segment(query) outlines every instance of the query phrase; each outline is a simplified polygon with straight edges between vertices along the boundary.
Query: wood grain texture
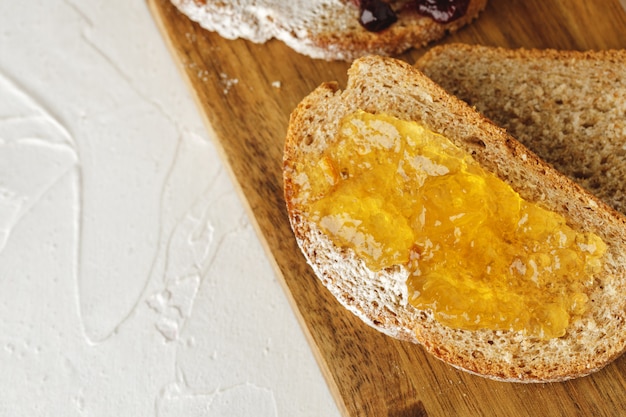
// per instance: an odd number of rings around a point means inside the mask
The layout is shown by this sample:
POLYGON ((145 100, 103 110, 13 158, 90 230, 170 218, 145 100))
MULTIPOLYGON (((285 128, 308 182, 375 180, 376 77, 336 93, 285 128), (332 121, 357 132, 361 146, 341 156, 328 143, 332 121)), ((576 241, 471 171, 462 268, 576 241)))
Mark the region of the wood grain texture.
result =
MULTIPOLYGON (((302 98, 322 82, 334 80, 345 86, 347 63, 315 60, 299 55, 276 40, 260 45, 241 40, 229 41, 202 29, 182 15, 166 0, 148 0, 156 21, 196 99, 202 114, 232 175, 277 271, 342 413, 347 416, 409 417, 430 416, 626 416, 626 357, 621 358, 603 370, 591 376, 563 383, 526 385, 496 382, 459 371, 431 357, 418 346, 396 341, 373 330, 342 308, 315 277, 298 249, 289 226, 282 194, 282 150, 290 112, 302 98)), ((486 10, 474 24, 443 40, 510 47, 585 49, 626 48, 626 15, 618 0, 591 2, 583 0, 491 0, 486 10)), ((413 63, 424 51, 414 50, 400 57, 413 63)), ((255 285, 254 277, 250 276, 250 285, 255 285)))

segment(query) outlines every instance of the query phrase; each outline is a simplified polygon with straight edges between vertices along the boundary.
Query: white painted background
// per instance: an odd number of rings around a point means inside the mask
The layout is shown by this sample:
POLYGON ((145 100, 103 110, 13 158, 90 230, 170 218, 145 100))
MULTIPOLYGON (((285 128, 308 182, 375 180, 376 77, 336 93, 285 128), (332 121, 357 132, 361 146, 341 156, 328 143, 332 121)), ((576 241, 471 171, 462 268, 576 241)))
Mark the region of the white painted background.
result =
POLYGON ((143 1, 113 0, 32 0, 0 2, 0 416, 128 416, 331 417, 339 415, 297 322, 211 142, 185 86, 143 1))

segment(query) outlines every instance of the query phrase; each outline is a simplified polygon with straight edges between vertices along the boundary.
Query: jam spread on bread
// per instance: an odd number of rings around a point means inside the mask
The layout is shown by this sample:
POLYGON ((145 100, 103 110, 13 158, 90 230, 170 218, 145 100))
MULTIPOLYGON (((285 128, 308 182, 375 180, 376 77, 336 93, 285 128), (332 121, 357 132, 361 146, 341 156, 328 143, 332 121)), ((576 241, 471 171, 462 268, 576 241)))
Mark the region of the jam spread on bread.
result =
POLYGON ((458 19, 464 16, 467 10, 469 4, 469 0, 419 0, 415 2, 417 6, 417 12, 423 15, 431 17, 436 21, 440 23, 448 23, 458 19))
POLYGON ((524 200, 509 185, 481 167, 471 156, 446 138, 415 123, 360 111, 343 118, 335 142, 329 145, 319 158, 303 168, 309 183, 307 209, 309 217, 340 247, 352 249, 373 272, 402 265, 411 273, 407 281, 409 302, 418 309, 431 310, 438 321, 452 328, 471 330, 487 329, 520 331, 542 339, 564 336, 570 322, 585 313, 594 277, 602 268, 606 245, 596 234, 573 231, 561 215, 524 200))
MULTIPOLYGON (((401 10, 406 12, 415 11, 421 15, 430 17, 437 22, 445 24, 458 19, 464 16, 467 10, 470 0, 412 0, 403 5, 401 10)), ((376 32, 383 30, 387 28, 397 21, 397 11, 394 11, 389 1, 381 0, 352 0, 359 8, 359 21, 364 28, 369 31, 376 32)))
POLYGON ((397 16, 388 3, 381 0, 360 0, 359 9, 359 21, 362 26, 369 31, 373 32, 377 32, 385 29, 397 21, 397 16))

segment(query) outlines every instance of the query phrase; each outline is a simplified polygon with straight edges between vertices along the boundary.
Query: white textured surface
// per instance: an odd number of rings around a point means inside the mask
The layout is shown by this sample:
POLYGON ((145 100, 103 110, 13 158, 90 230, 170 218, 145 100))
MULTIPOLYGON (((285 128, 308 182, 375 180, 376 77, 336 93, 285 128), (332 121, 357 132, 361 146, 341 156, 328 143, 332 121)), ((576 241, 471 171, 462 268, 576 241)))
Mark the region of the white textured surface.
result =
POLYGON ((215 151, 144 2, 120 0, 33 0, 0 3, 0 318, 0 416, 314 416, 338 416, 338 412, 294 316, 215 151))

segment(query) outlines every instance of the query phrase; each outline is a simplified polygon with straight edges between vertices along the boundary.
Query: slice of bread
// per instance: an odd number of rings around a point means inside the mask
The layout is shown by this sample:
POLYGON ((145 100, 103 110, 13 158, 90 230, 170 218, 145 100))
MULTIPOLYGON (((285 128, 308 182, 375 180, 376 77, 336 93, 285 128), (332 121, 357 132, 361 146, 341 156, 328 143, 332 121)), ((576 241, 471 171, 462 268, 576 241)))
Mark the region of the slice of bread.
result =
POLYGON ((340 303, 374 328, 398 339, 419 343, 436 357, 460 369, 498 380, 526 382, 558 381, 585 375, 602 368, 625 350, 626 341, 626 221, 620 214, 542 161, 504 131, 463 102, 448 93, 412 66, 396 59, 371 56, 356 60, 350 67, 348 85, 341 91, 336 83, 324 83, 303 100, 292 113, 286 139, 283 165, 285 198, 292 228, 299 245, 316 274, 340 303), (374 114, 382 113, 404 120, 418 122, 428 129, 443 135, 469 154, 485 168, 510 185, 527 201, 535 202, 565 217, 569 226, 579 231, 591 231, 601 237, 607 245, 602 273, 597 276, 589 295, 589 308, 579 320, 571 322, 564 336, 545 340, 519 331, 491 330, 461 330, 448 327, 438 322, 431 310, 419 310, 409 304, 406 281, 409 273, 402 264, 374 273, 352 249, 337 246, 310 216, 309 207, 312 202, 309 194, 310 180, 301 167, 319 161, 321 153, 336 140, 340 119, 358 110, 374 114))
POLYGON ((463 17, 446 24, 438 23, 431 18, 417 14, 409 5, 416 0, 397 0, 389 2, 398 15, 398 21, 385 30, 378 32, 367 31, 358 23, 359 10, 354 0, 295 0, 291 1, 271 0, 232 0, 228 1, 208 0, 172 0, 173 4, 183 13, 206 29, 213 31, 228 39, 243 38, 260 44, 274 38, 279 39, 299 53, 313 57, 328 60, 342 60, 351 61, 357 57, 370 54, 391 55, 398 54, 412 47, 420 47, 458 29, 473 20, 486 5, 487 0, 470 0, 466 13, 463 17))
POLYGON ((594 51, 583 52, 550 50, 512 49, 460 44, 450 44, 432 48, 415 65, 451 93, 464 100, 502 127, 546 161, 622 213, 626 213, 626 112, 626 50, 594 51))

